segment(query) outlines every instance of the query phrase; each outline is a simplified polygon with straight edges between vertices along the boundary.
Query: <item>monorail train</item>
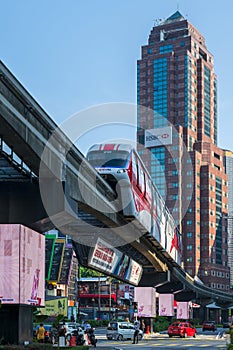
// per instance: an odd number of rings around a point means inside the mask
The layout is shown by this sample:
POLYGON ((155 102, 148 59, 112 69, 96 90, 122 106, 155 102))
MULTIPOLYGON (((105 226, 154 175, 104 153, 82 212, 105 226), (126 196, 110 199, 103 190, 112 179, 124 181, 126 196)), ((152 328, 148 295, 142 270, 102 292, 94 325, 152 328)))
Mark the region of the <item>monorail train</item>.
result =
POLYGON ((151 177, 135 149, 130 144, 95 144, 88 151, 86 157, 89 162, 97 171, 110 185, 114 189, 118 195, 120 210, 127 220, 135 220, 140 224, 140 228, 144 234, 146 232, 154 237, 158 243, 179 266, 181 263, 181 235, 176 227, 174 220, 151 178, 151 177))

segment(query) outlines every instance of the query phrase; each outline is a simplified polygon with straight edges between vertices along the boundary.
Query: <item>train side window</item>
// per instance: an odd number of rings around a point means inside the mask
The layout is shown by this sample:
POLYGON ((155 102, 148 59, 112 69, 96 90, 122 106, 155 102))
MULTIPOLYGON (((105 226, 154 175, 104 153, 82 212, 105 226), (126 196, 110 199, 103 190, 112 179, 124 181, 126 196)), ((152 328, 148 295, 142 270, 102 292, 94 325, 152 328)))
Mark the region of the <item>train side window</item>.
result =
POLYGON ((161 216, 162 206, 161 199, 157 191, 155 189, 154 191, 154 196, 156 204, 156 209, 157 215, 159 220, 161 220, 161 216))
POLYGON ((147 174, 145 174, 145 197, 150 203, 152 198, 151 186, 151 182, 147 174))
POLYGON ((145 189, 145 185, 144 174, 142 167, 140 163, 138 163, 138 186, 141 192, 144 193, 145 189))
POLYGON ((136 159, 133 153, 132 156, 132 182, 136 184, 137 184, 137 177, 138 179, 137 172, 137 168, 136 159))

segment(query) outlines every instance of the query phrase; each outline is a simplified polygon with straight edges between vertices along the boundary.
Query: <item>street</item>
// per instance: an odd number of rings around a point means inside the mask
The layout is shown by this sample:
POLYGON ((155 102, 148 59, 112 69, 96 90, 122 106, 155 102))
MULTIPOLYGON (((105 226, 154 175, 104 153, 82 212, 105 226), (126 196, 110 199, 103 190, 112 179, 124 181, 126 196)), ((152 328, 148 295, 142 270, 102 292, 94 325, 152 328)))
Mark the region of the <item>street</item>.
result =
POLYGON ((115 341, 107 340, 105 334, 105 329, 101 329, 96 331, 96 336, 98 340, 97 349, 106 349, 119 350, 140 348, 142 350, 148 350, 156 348, 161 349, 184 350, 196 350, 203 349, 207 350, 222 349, 226 349, 226 340, 225 336, 220 338, 219 339, 218 335, 223 329, 219 329, 215 332, 204 332, 204 333, 200 330, 196 338, 188 337, 190 338, 181 338, 177 337, 169 338, 166 333, 162 334, 146 335, 144 336, 146 337, 137 344, 132 344, 132 340, 119 341, 115 341))

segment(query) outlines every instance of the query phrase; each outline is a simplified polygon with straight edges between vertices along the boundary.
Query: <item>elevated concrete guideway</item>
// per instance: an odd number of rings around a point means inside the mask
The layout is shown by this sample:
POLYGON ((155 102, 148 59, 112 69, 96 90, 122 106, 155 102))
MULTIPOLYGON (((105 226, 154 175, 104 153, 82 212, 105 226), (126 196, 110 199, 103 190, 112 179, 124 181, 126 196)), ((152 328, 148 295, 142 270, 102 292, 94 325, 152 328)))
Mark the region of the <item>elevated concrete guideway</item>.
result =
MULTIPOLYGON (((0 138, 12 149, 12 157, 5 154, 2 148, 0 157, 5 166, 10 165, 13 160, 13 154, 17 154, 20 160, 27 165, 31 172, 22 179, 16 178, 10 182, 7 174, 0 177, 0 204, 2 208, 8 202, 7 210, 0 211, 0 223, 21 223, 34 229, 41 233, 55 227, 68 234, 73 238, 75 248, 83 265, 88 265, 87 258, 90 248, 85 242, 94 242, 98 236, 119 247, 120 251, 127 254, 143 266, 143 274, 140 285, 145 286, 149 285, 158 286, 162 292, 168 292, 173 289, 176 295, 192 295, 192 299, 201 297, 233 304, 232 295, 227 293, 219 292, 197 283, 176 264, 168 256, 148 234, 141 233, 135 222, 129 223, 121 216, 113 202, 116 198, 116 194, 88 163, 82 154, 71 142, 67 137, 4 65, 0 61, 0 138), (41 186, 47 194, 42 202, 39 186, 39 175, 41 158, 48 141, 53 134, 53 139, 48 148, 48 154, 49 164, 43 168, 41 186), (107 229, 108 235, 102 233, 102 227, 107 229), (88 198, 88 202, 83 199, 82 192, 88 198), (51 163, 55 171, 50 170, 51 163), (96 208, 105 208, 99 212, 96 208), (95 203, 95 208, 90 203, 95 203)), ((18 163, 18 172, 23 167, 18 163)))
MULTIPOLYGON (((0 212, 0 223, 21 223, 40 232, 47 231, 55 226, 49 217, 55 218, 57 228, 69 234, 76 241, 85 242, 88 235, 88 242, 94 241, 97 236, 101 235, 99 228, 108 228, 108 241, 116 245, 123 245, 134 240, 143 234, 134 225, 127 222, 117 211, 112 201, 117 196, 109 186, 88 163, 80 151, 75 147, 54 122, 23 87, 4 65, 0 62, 0 106, 1 138, 28 167, 34 175, 33 180, 26 185, 19 182, 2 186, 3 200, 11 203, 9 212, 0 212), (49 150, 49 156, 52 160, 58 173, 52 174, 49 170, 44 176, 46 189, 50 199, 47 207, 52 215, 48 216, 41 201, 38 181, 41 158, 48 141, 54 135, 49 150), (95 203, 95 208, 103 208, 104 212, 95 210, 83 200, 81 192, 88 198, 88 203, 95 203), (20 194, 23 202, 21 208, 25 208, 25 214, 20 211, 11 209, 18 207, 20 194), (57 192, 60 185, 68 203, 58 197, 57 192), (34 202, 30 196, 25 196, 25 186, 29 186, 29 192, 34 194, 34 202), (82 172, 78 171, 82 164, 82 172), (120 232, 115 230, 119 227, 121 228, 120 232), (9 192, 9 187, 15 189, 9 192), (66 161, 62 160, 66 154, 66 161), (82 191, 79 190, 82 185, 82 191)), ((137 260, 146 265, 160 271, 166 268, 166 264, 162 263, 147 252, 144 247, 145 256, 137 250, 130 249, 133 256, 137 255, 137 260)))
MULTIPOLYGON (((84 156, 71 143, 54 122, 28 93, 3 64, 0 62, 0 110, 1 130, 0 134, 1 138, 17 155, 30 169, 36 176, 39 176, 39 169, 42 155, 47 142, 53 133, 56 143, 51 151, 54 163, 57 167, 62 166, 62 162, 61 155, 67 154, 68 162, 66 162, 66 178, 64 182, 69 183, 69 194, 72 199, 77 202, 83 202, 79 191, 76 190, 77 176, 82 184, 83 190, 89 197, 90 202, 96 203, 96 207, 105 208, 108 213, 115 212, 111 202, 115 198, 115 194, 111 189, 85 160, 84 156), (80 164, 85 162, 85 168, 82 166, 82 173, 79 173, 80 164)), ((118 225, 116 214, 106 214, 105 220, 110 221, 118 225)), ((49 179, 62 181, 58 167, 58 174, 45 174, 49 179)), ((39 219, 37 226, 37 230, 44 231, 43 224, 39 219)))

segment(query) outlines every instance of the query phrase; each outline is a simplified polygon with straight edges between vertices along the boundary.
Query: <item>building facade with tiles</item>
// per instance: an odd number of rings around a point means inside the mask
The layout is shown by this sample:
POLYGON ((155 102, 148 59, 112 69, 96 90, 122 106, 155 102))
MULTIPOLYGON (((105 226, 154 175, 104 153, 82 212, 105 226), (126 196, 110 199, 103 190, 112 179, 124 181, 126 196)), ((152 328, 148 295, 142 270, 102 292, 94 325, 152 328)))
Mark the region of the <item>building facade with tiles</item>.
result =
POLYGON ((207 48, 203 35, 186 19, 177 11, 170 17, 154 26, 151 31, 146 45, 142 46, 141 57, 137 63, 137 102, 138 106, 137 135, 138 151, 171 212, 183 236, 183 265, 186 271, 193 276, 198 278, 210 287, 227 291, 230 287, 228 262, 227 221, 222 217, 228 213, 228 178, 225 170, 224 151, 217 146, 217 79, 214 69, 214 58, 207 48))

